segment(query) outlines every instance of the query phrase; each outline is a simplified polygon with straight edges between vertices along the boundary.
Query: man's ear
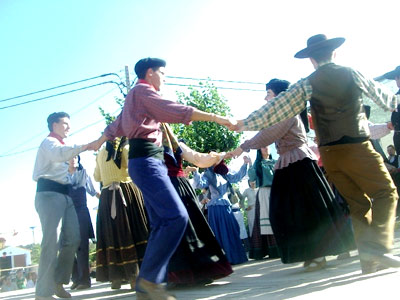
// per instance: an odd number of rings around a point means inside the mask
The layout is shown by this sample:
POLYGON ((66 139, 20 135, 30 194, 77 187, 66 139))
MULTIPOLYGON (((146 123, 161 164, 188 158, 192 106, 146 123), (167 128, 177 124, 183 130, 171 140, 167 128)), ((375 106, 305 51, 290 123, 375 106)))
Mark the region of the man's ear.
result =
POLYGON ((154 72, 152 68, 149 68, 146 72, 146 78, 151 77, 153 76, 154 72))

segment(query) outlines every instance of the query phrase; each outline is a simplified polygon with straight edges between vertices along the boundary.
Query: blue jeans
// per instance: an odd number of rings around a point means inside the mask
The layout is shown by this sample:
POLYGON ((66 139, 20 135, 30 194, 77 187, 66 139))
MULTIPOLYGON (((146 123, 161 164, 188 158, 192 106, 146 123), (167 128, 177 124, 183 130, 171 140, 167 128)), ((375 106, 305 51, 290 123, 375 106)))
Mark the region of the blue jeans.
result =
POLYGON ((167 173, 167 168, 162 160, 150 157, 136 158, 129 160, 129 174, 133 181, 139 188, 142 192, 146 209, 148 214, 151 229, 146 250, 140 270, 138 278, 143 278, 157 284, 164 282, 166 280, 167 268, 170 259, 179 244, 187 225, 188 219, 188 214, 186 209, 173 186, 167 173))
POLYGON ((36 296, 48 297, 54 294, 56 284, 65 284, 69 283, 71 275, 75 253, 80 243, 79 223, 73 202, 69 196, 60 193, 47 191, 45 192, 37 192, 35 199, 35 207, 40 219, 43 234, 41 246, 41 253, 39 265, 38 278, 36 286, 36 296), (57 228, 60 224, 61 221, 60 235, 58 236, 57 228))

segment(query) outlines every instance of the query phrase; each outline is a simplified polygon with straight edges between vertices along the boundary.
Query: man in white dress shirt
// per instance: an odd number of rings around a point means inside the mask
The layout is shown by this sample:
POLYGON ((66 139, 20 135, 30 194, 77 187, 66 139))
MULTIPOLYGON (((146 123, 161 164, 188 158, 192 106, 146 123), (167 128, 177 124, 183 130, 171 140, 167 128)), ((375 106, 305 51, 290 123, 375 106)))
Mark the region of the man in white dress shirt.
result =
POLYGON ((43 235, 41 247, 42 247, 39 265, 39 269, 35 295, 35 300, 51 300, 54 293, 61 298, 71 298, 70 294, 64 290, 63 285, 69 283, 72 270, 74 255, 80 243, 79 225, 76 212, 72 201, 69 196, 70 180, 68 173, 68 161, 80 153, 93 148, 88 145, 66 146, 63 140, 67 137, 70 127, 70 117, 65 111, 49 114, 47 121, 50 133, 43 141, 38 150, 33 173, 33 180, 37 182, 37 190, 35 200, 35 207, 40 219, 43 235), (61 224, 59 236, 56 228, 61 224))

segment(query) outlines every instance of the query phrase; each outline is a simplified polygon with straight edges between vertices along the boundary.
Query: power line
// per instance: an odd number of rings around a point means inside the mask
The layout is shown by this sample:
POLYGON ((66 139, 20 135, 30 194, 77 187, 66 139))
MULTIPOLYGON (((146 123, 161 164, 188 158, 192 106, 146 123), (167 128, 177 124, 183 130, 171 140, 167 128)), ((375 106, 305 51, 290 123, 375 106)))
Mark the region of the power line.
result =
MULTIPOLYGON (((232 90, 245 91, 266 92, 264 91, 266 90, 256 89, 238 88, 227 87, 223 87, 215 86, 215 88, 220 89, 232 90)), ((183 84, 169 83, 165 83, 165 85, 179 86, 188 87, 193 87, 204 88, 204 86, 200 85, 183 84)))
POLYGON ((261 85, 265 85, 265 83, 254 82, 240 81, 222 80, 206 78, 193 78, 189 77, 171 76, 166 76, 166 78, 181 79, 188 80, 201 81, 220 82, 232 83, 247 84, 261 85))
POLYGON ((106 81, 108 82, 104 82, 88 86, 77 89, 72 90, 65 92, 60 93, 53 95, 48 96, 36 99, 23 102, 16 104, 0 107, 0 111, 1 110, 22 105, 34 102, 40 101, 51 98, 66 94, 82 90, 106 84, 111 83, 117 84, 119 86, 120 84, 116 82, 112 81, 106 81))
POLYGON ((16 152, 11 153, 2 155, 0 155, 0 158, 6 157, 13 156, 27 152, 37 149, 38 149, 37 145, 36 147, 34 147, 23 150, 16 152))
MULTIPOLYGON (((125 86, 121 80, 121 84, 113 81, 109 81, 85 87, 61 93, 28 101, 21 103, 0 108, 0 110, 12 107, 46 99, 89 88, 109 83, 113 83, 117 85, 124 96, 126 96, 122 90, 121 85, 125 86)), ((264 85, 264 83, 250 82, 241 81, 219 80, 197 78, 174 76, 167 76, 167 78, 172 78, 176 79, 204 81, 221 82, 234 83, 243 84, 247 84, 264 85)), ((116 75, 121 79, 120 76, 115 73, 109 73, 98 76, 68 84, 63 85, 56 87, 40 91, 29 94, 13 97, 14 99, 20 97, 53 89, 89 80, 96 78, 101 77, 112 75, 116 75)), ((222 89, 244 91, 265 92, 264 89, 232 88, 234 87, 221 87, 215 86, 216 89, 222 89)), ((9 153, 11 150, 0 156, 0 158, 19 154, 33 150, 39 148, 35 147, 31 148, 17 152, 9 153)), ((166 85, 187 87, 191 87, 204 88, 204 86, 202 85, 180 84, 176 83, 166 83, 166 85)), ((95 125, 104 120, 101 119, 78 130, 70 135, 71 136, 87 128, 95 125)), ((89 106, 95 102, 100 98, 112 91, 112 89, 106 93, 98 98, 97 98, 79 110, 74 113, 76 113, 84 109, 89 106)), ((25 143, 19 144, 15 149, 19 147, 25 143)), ((11 99, 12 98, 1 100, 0 102, 11 99)), ((32 140, 35 136, 28 141, 32 140)), ((132 84, 135 82, 133 80, 132 84)))
MULTIPOLYGON (((3 154, 4 155, 0 155, 1 158, 12 151, 14 151, 20 147, 24 145, 28 142, 46 133, 48 131, 44 130, 30 138, 29 139, 24 141, 11 149, 3 154)), ((86 105, 80 108, 76 111, 70 114, 72 116, 73 116, 85 109, 94 103, 98 101, 105 96, 114 90, 115 90, 115 87, 112 88, 112 89, 103 94, 96 98, 92 101, 86 105)), ((32 148, 35 149, 37 148, 32 148)))
MULTIPOLYGON (((13 156, 27 152, 34 150, 36 150, 40 147, 37 146, 35 147, 34 147, 23 150, 16 152, 11 153, 2 155, 0 155, 0 158, 8 157, 13 156)), ((105 120, 103 118, 99 120, 85 126, 71 133, 69 136, 72 136, 82 131, 99 123, 105 120)), ((122 110, 122 108, 119 108, 112 113, 113 115, 122 110)))
POLYGON ((90 102, 71 114, 70 115, 72 116, 80 112, 88 107, 98 101, 102 98, 110 93, 115 90, 116 87, 114 87, 105 93, 99 96, 92 101, 90 102))
POLYGON ((98 78, 114 75, 116 76, 122 81, 121 77, 118 74, 114 73, 106 73, 108 74, 104 74, 89 78, 73 82, 46 89, 33 92, 17 96, 4 99, 0 100, 0 103, 19 98, 36 94, 44 92, 71 85, 87 81, 92 80, 98 78))

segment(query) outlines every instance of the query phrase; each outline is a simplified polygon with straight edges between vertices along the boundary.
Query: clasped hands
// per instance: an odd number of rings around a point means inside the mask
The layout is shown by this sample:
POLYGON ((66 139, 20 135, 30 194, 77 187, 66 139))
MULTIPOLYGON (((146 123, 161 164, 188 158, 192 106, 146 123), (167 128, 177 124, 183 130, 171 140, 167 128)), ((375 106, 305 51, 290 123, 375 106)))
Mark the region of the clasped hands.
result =
POLYGON ((239 132, 243 131, 243 121, 239 120, 236 120, 222 116, 217 116, 216 121, 216 123, 225 126, 230 130, 234 131, 239 132))

